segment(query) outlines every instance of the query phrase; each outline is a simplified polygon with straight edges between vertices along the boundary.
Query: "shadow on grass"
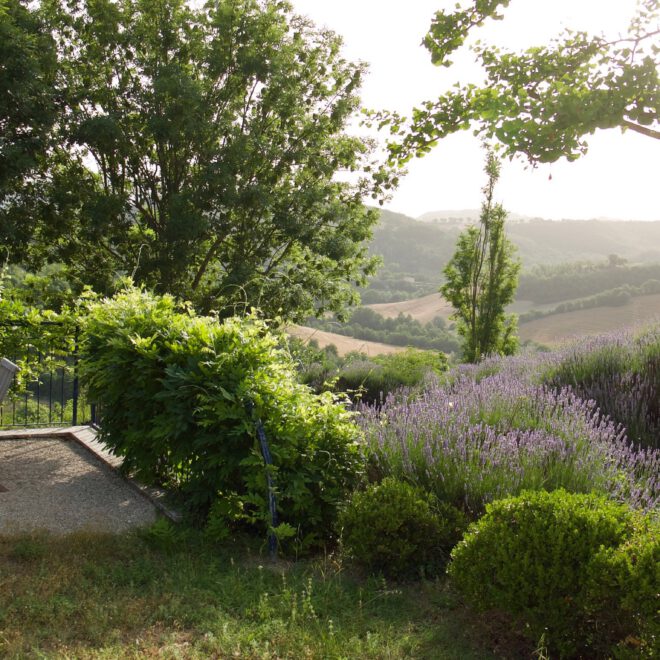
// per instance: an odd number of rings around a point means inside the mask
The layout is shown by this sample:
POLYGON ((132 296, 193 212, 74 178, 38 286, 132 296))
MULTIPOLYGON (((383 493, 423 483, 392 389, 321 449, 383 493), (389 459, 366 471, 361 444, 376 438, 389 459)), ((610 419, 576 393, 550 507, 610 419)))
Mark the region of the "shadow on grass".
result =
POLYGON ((484 640, 445 581, 397 584, 354 574, 332 555, 296 562, 268 561, 252 538, 236 538, 220 547, 209 543, 199 534, 189 531, 172 538, 143 532, 117 536, 79 533, 64 537, 37 534, 0 538, 0 656, 9 657, 59 653, 68 657, 140 657, 144 656, 274 658, 495 658, 484 640))

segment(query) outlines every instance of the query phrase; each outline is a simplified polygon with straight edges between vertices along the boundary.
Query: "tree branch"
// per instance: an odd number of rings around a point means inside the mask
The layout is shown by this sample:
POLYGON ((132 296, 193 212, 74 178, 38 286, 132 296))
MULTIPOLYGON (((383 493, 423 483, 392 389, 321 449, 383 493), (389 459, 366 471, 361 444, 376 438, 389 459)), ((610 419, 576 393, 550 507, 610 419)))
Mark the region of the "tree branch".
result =
POLYGON ((641 134, 645 136, 650 137, 656 139, 660 139, 660 131, 658 131, 648 127, 640 125, 625 119, 622 120, 622 125, 626 128, 641 134))
POLYGON ((207 252, 195 276, 191 287, 193 291, 196 291, 210 263, 221 244, 227 238, 227 234, 222 234, 216 238, 207 252))

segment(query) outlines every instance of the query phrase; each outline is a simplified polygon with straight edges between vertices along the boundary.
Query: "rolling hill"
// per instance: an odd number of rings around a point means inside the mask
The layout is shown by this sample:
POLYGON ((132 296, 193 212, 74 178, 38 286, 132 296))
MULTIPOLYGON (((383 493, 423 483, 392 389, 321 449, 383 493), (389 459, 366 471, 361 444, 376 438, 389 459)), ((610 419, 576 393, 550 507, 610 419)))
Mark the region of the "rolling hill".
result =
MULTIPOLYGON (((556 345, 576 336, 591 335, 618 330, 633 325, 644 324, 660 317, 660 294, 633 297, 626 305, 616 307, 606 306, 549 315, 520 325, 519 334, 522 341, 530 341, 549 346, 556 345)), ((450 306, 439 293, 412 300, 396 303, 368 305, 368 307, 387 318, 397 317, 399 313, 407 314, 422 323, 427 323, 439 315, 447 321, 452 310, 450 306)), ((509 309, 516 312, 526 311, 532 304, 528 301, 518 301, 509 309)), ((535 305, 534 308, 551 308, 555 305, 535 305)))
POLYGON ((442 297, 440 293, 435 293, 419 298, 392 303, 384 303, 365 305, 386 318, 395 318, 401 313, 409 315, 424 324, 429 322, 439 316, 447 319, 453 311, 451 305, 442 297))
MULTIPOLYGON (((553 314, 520 325, 520 339, 555 345, 570 336, 599 333, 650 320, 660 314, 660 295, 655 295, 660 281, 660 222, 592 220, 586 221, 529 219, 514 215, 507 225, 508 236, 517 246, 523 266, 519 298, 508 309, 520 314, 531 310, 551 312, 561 303, 571 302, 580 307, 585 299, 593 308, 553 314), (618 292, 631 298, 628 303, 619 307, 604 306, 608 302, 586 300, 590 297, 618 292)), ((361 291, 364 306, 386 319, 396 319, 401 313, 424 325, 440 317, 449 325, 452 309, 438 292, 442 279, 442 269, 453 254, 457 238, 466 223, 477 219, 479 212, 467 210, 428 213, 420 220, 383 210, 369 252, 382 257, 383 265, 366 290, 361 291)), ((390 344, 351 338, 335 332, 328 326, 323 330, 308 328, 296 330, 297 336, 313 337, 322 345, 335 344, 341 353, 359 349, 370 354, 400 350, 390 344)), ((346 330, 359 336, 385 334, 380 325, 362 317, 358 323, 366 327, 346 330)), ((368 338, 388 342, 389 338, 371 336, 368 338)), ((387 332, 402 334, 403 327, 387 332)), ((404 343, 400 336, 391 343, 404 343)), ((430 348, 413 339, 419 347, 430 348)))
MULTIPOLYGON (((512 218, 507 225, 508 236, 518 248, 524 270, 539 264, 562 263, 583 260, 603 260, 610 254, 616 254, 633 262, 660 262, 660 222, 589 220, 584 221, 572 220, 553 221, 540 219, 518 220, 512 218)), ((386 269, 434 277, 439 284, 441 270, 453 253, 456 238, 466 221, 429 222, 382 210, 381 218, 370 247, 371 253, 382 255, 386 269)), ((460 213, 448 211, 439 213, 460 213)))
POLYGON ((307 343, 312 339, 316 341, 321 349, 332 344, 337 347, 338 353, 341 357, 353 351, 364 353, 370 357, 381 354, 389 354, 404 351, 405 347, 394 346, 377 342, 372 342, 304 326, 290 326, 287 330, 288 334, 301 340, 307 343))
POLYGON ((529 340, 542 344, 550 346, 556 345, 576 336, 593 335, 617 330, 634 325, 643 324, 660 319, 660 294, 634 297, 628 304, 618 307, 600 307, 552 315, 523 324, 519 327, 519 334, 522 341, 529 340))

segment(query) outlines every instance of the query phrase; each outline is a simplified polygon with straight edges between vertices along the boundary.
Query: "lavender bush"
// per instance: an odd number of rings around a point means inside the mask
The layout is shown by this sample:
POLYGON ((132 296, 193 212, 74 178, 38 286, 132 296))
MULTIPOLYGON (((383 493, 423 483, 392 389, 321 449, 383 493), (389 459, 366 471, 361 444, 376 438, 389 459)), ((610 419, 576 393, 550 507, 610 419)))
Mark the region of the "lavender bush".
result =
POLYGON ((455 373, 478 380, 496 373, 502 373, 531 382, 545 384, 557 390, 569 387, 582 399, 596 401, 600 411, 625 427, 629 441, 647 447, 660 448, 660 323, 638 330, 632 329, 582 339, 552 353, 534 354, 507 359, 490 358, 477 365, 463 365, 455 373))
POLYGON ((566 488, 570 492, 601 492, 642 509, 650 509, 658 505, 660 452, 652 448, 638 449, 629 442, 624 428, 603 414, 594 400, 581 398, 568 386, 539 384, 538 380, 560 372, 556 368, 565 363, 565 353, 548 356, 490 360, 474 367, 460 369, 445 383, 433 382, 419 397, 389 397, 381 408, 362 408, 361 421, 374 469, 380 476, 393 475, 420 485, 444 500, 459 505, 476 514, 480 513, 487 502, 526 490, 566 488))
POLYGON ((586 399, 595 399, 602 411, 625 426, 629 440, 647 447, 660 448, 660 324, 646 328, 640 332, 627 331, 584 340, 569 347, 551 359, 547 359, 542 371, 544 381, 555 388, 570 386, 579 397, 586 399))

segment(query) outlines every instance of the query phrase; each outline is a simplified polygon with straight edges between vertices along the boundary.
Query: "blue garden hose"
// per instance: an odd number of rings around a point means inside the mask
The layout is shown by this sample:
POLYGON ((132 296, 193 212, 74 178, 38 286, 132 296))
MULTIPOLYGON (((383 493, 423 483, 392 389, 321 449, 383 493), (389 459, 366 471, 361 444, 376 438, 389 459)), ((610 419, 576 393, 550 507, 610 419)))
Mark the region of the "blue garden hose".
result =
MULTIPOLYGON (((260 443, 261 451, 264 461, 267 467, 266 472, 266 476, 268 491, 268 502, 271 521, 271 528, 268 535, 269 552, 272 559, 275 559, 277 555, 277 538, 273 530, 277 527, 277 511, 276 500, 272 481, 271 472, 268 468, 273 463, 263 424, 258 416, 255 422, 257 437, 260 443)), ((246 407, 251 417, 254 410, 254 406, 253 401, 249 400, 246 407)))

